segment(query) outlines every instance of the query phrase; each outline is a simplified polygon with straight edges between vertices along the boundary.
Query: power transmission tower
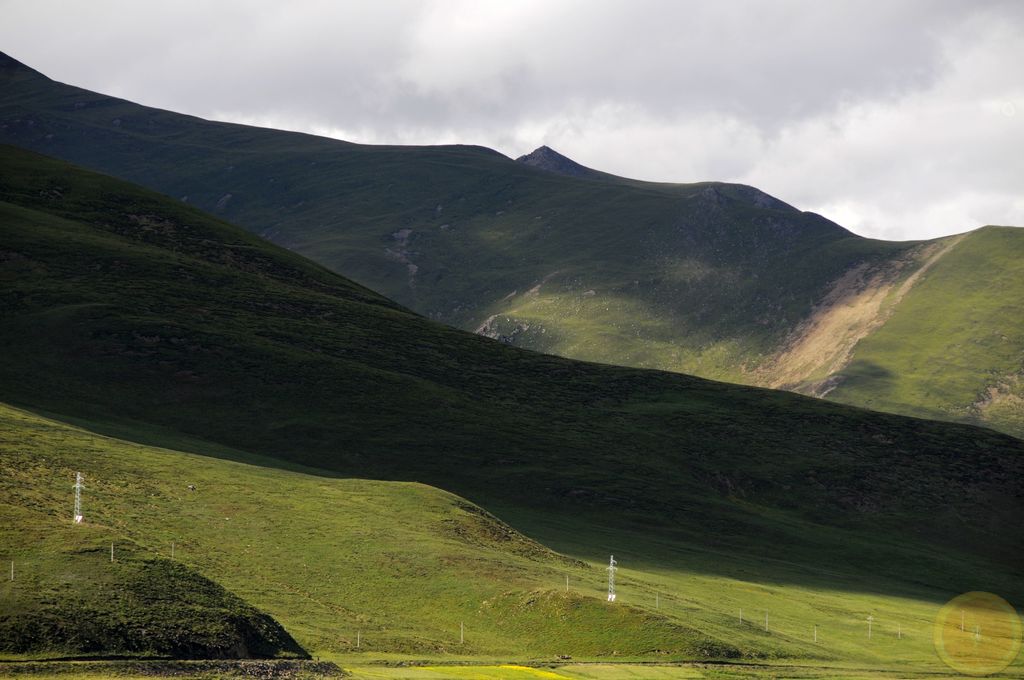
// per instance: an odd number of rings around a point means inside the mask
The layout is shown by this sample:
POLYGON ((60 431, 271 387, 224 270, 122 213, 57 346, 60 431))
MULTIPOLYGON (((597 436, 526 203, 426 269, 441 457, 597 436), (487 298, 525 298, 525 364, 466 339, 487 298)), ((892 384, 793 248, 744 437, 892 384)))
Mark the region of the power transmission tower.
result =
POLYGON ((74 521, 76 524, 83 522, 83 517, 81 507, 81 491, 83 487, 82 482, 82 475, 80 472, 76 472, 76 482, 74 486, 75 493, 74 504, 74 521))
POLYGON ((613 602, 616 600, 615 579, 615 573, 617 569, 616 564, 613 554, 610 558, 609 566, 607 567, 608 575, 608 594, 607 598, 609 602, 613 602))

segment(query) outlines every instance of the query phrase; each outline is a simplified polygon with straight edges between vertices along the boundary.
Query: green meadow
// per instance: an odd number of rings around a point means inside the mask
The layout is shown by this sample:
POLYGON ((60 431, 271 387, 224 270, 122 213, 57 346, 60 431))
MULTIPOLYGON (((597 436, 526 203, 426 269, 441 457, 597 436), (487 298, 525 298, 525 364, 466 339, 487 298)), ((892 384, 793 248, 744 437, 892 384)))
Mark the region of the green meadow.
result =
MULTIPOLYGON (((257 456, 193 445, 182 450, 137 445, 6 406, 0 411, 1 511, 5 516, 2 560, 15 562, 15 578, 0 585, 5 611, 41 612, 82 591, 67 592, 76 579, 119 600, 118 612, 128 630, 161 616, 161 598, 132 600, 113 587, 107 574, 159 559, 209 578, 280 622, 309 654, 355 668, 356 678, 759 677, 766 667, 807 665, 806 677, 833 677, 820 668, 875 669, 880 673, 942 673, 932 646, 931 625, 946 594, 920 583, 928 573, 878 577, 851 564, 841 570, 765 560, 741 548, 709 551, 696 544, 660 542, 592 525, 569 516, 541 519, 513 515, 513 527, 462 498, 426 485, 341 478, 315 470, 272 468, 257 456), (740 665, 659 669, 656 676, 644 665, 627 674, 617 665, 589 665, 542 671, 517 668, 448 668, 452 661, 568 664, 560 660, 729 661, 740 665), (620 545, 617 602, 605 602, 605 552, 620 545), (71 487, 75 471, 85 471, 84 525, 71 525, 71 487), (378 662, 422 659, 427 668, 386 667, 378 662), (867 639, 867 615, 874 616, 872 639, 867 639), (106 548, 113 542, 116 560, 109 562, 106 548)), ((182 599, 191 605, 199 595, 184 581, 182 599)))

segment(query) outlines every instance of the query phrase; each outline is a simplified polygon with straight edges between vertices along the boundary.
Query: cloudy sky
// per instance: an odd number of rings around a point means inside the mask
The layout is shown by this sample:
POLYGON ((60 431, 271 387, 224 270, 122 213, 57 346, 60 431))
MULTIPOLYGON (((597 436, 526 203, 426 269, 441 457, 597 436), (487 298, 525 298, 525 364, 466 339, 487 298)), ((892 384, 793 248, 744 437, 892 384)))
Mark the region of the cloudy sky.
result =
POLYGON ((359 142, 425 144, 457 142, 483 144, 515 157, 545 143, 588 166, 635 178, 665 181, 725 180, 752 184, 801 208, 822 213, 862 235, 898 239, 932 237, 991 223, 1024 225, 1024 2, 922 0, 905 2, 779 1, 428 0, 195 2, 0 0, 0 49, 56 79, 151 105, 210 118, 314 132, 359 142))

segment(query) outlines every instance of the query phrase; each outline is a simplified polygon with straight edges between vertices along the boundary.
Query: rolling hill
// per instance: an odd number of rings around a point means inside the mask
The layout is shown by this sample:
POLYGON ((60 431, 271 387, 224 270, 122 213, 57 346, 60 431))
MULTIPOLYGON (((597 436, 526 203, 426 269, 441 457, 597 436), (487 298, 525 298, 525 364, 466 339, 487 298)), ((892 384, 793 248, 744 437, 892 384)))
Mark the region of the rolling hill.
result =
POLYGON ((422 147, 367 146, 294 133, 212 122, 146 107, 55 82, 6 56, 0 57, 0 140, 56 156, 144 185, 225 218, 347 276, 429 318, 535 350, 593 361, 682 372, 740 383, 783 388, 892 412, 976 423, 1024 435, 1020 377, 1024 364, 1023 280, 1016 265, 1024 248, 1024 231, 990 228, 930 242, 893 243, 859 238, 823 217, 800 211, 751 187, 718 183, 658 184, 618 178, 579 165, 544 147, 516 162, 486 148, 468 146, 422 147))
MULTIPOLYGON (((1020 511, 1024 443, 983 429, 880 414, 782 392, 718 383, 677 374, 578 362, 522 350, 425 319, 342 277, 178 201, 9 146, 0 150, 0 315, 0 398, 11 404, 89 421, 94 428, 156 445, 186 436, 342 475, 432 483, 482 504, 542 512, 586 512, 599 521, 730 545, 739 542, 770 554, 794 548, 819 553, 822 545, 805 540, 802 526, 765 532, 765 512, 872 535, 888 531, 915 541, 1007 564, 1021 556, 1021 535, 1004 529, 1020 511)), ((840 532, 820 560, 843 565, 854 547, 840 532)))
POLYGON ((0 147, 0 457, 0 559, 17 563, 17 577, 0 585, 2 638, 32 643, 0 650, 2 658, 165 654, 218 656, 240 644, 216 613, 265 611, 288 630, 266 629, 281 653, 325 655, 349 665, 382 658, 557 659, 722 660, 823 666, 826 678, 844 674, 843 664, 911 675, 939 670, 928 633, 941 602, 964 590, 983 587, 1018 602, 1023 595, 1015 571, 1024 549, 1013 527, 1022 505, 1022 443, 987 430, 868 412, 781 392, 716 383, 681 375, 577 362, 518 349, 426 320, 329 271, 175 200, 14 147, 0 147), (70 482, 75 471, 86 472, 85 525, 70 525, 70 482), (604 563, 612 551, 620 561, 619 600, 613 608, 603 601, 604 563), (861 628, 870 614, 885 634, 869 644, 861 628))
MULTIPOLYGON (((521 523, 563 547, 564 555, 551 551, 464 499, 424 484, 331 477, 321 470, 269 465, 265 457, 181 437, 173 448, 139 445, 0 404, 0 559, 16 561, 16 579, 0 581, 1 662, 27 656, 11 651, 11 641, 31 640, 35 657, 80 656, 74 635, 91 636, 90 655, 140 655, 122 642, 133 634, 150 643, 217 629, 200 597, 225 585, 279 620, 310 653, 381 678, 380 659, 566 661, 563 657, 649 661, 725 660, 721 678, 778 673, 774 664, 800 663, 802 677, 865 677, 866 668, 901 677, 930 677, 943 670, 931 648, 930 625, 947 591, 926 583, 937 573, 929 568, 879 578, 870 565, 854 562, 825 569, 814 563, 767 559, 740 546, 708 548, 703 541, 653 540, 599 526, 578 515, 548 515, 541 521, 516 514, 521 523), (604 602, 604 548, 621 548, 618 603, 604 602), (87 471, 83 525, 70 524, 69 483, 77 469, 87 471), (41 611, 64 625, 40 636, 41 611), (863 636, 864 617, 870 614, 878 620, 874 641, 863 636), (63 591, 61 611, 46 600, 63 591), (116 562, 107 562, 109 542, 116 542, 116 562), (106 637, 94 635, 103 623, 111 623, 106 637), (763 631, 763 613, 770 612, 769 631, 763 631), (192 573, 192 581, 166 576, 192 573), (120 579, 127 572, 147 579, 120 579)), ((808 523, 796 523, 806 536, 818 541, 829 533, 808 523)), ((907 554, 928 565, 935 555, 910 548, 907 554)), ((191 657, 195 650, 169 647, 162 652, 191 657)), ((875 540, 861 549, 892 551, 875 540)), ((607 677, 633 677, 617 666, 607 677)), ((441 672, 426 677, 459 677, 441 672)))

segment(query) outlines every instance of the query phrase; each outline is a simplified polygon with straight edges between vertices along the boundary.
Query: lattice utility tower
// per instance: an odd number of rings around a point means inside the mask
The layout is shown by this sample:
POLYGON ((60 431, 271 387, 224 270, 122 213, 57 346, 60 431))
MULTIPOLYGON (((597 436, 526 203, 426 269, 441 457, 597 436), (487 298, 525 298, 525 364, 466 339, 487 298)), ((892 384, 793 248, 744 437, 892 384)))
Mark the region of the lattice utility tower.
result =
POLYGON ((79 472, 76 473, 76 482, 74 486, 75 493, 74 504, 74 521, 76 524, 83 522, 83 517, 81 507, 81 489, 83 488, 82 481, 82 474, 79 472))
POLYGON ((607 567, 608 575, 608 594, 607 598, 609 602, 613 602, 616 600, 615 581, 615 573, 617 569, 616 564, 613 554, 610 558, 609 566, 607 567))

